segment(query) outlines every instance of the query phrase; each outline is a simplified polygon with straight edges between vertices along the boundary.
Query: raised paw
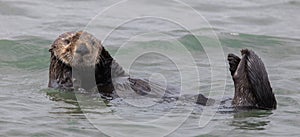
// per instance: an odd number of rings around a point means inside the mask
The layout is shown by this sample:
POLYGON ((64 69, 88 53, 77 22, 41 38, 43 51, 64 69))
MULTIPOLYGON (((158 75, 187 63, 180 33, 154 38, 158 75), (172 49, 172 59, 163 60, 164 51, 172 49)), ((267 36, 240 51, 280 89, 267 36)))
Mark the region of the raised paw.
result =
POLYGON ((236 70, 241 59, 237 56, 233 54, 229 53, 231 54, 228 54, 228 56, 227 60, 229 61, 229 66, 230 66, 229 70, 230 70, 232 76, 233 76, 236 70))

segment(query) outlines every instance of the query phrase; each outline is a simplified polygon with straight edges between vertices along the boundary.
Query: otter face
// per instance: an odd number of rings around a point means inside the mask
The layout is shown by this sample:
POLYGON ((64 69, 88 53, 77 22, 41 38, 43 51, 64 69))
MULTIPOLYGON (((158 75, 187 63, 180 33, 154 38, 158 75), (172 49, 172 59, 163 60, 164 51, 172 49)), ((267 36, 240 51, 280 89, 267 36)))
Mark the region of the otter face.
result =
POLYGON ((102 50, 102 46, 100 41, 98 40, 92 35, 86 32, 80 31, 78 32, 68 32, 61 35, 55 40, 49 51, 53 53, 54 56, 65 64, 70 66, 73 67, 92 67, 97 63, 99 62, 99 56, 102 50))

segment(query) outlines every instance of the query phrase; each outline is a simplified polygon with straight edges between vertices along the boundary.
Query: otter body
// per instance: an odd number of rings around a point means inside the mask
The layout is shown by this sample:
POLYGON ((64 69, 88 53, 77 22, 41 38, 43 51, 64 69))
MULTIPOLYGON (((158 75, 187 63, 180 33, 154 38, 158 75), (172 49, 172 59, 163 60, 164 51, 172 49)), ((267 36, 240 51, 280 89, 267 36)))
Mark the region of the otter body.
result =
MULTIPOLYGON (((123 77, 127 80, 131 89, 140 95, 145 95, 151 92, 151 88, 149 82, 150 81, 130 78, 123 69, 111 56, 106 49, 102 46, 100 41, 90 34, 85 32, 80 31, 78 32, 68 32, 61 35, 56 39, 49 50, 51 57, 49 73, 49 80, 48 87, 57 89, 70 90, 81 88, 89 90, 96 86, 99 93, 106 96, 114 96, 114 88, 113 79, 123 77)), ((231 74, 233 78, 235 86, 235 93, 232 105, 237 108, 242 107, 252 107, 260 109, 276 109, 276 101, 268 79, 267 73, 261 60, 254 52, 246 49, 247 50, 242 50, 242 59, 232 54, 228 54, 228 62, 229 60, 231 74)), ((209 99, 200 94, 196 102, 198 104, 205 105, 214 103, 214 99, 209 99)), ((171 91, 165 91, 166 93, 171 91)))

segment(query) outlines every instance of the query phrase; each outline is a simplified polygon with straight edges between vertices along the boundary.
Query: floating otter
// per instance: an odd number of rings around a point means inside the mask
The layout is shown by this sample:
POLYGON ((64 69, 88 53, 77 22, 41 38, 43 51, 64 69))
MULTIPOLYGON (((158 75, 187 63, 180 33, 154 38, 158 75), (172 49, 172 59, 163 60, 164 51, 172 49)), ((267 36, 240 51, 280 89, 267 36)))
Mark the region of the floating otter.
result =
MULTIPOLYGON (((129 81, 131 89, 140 95, 144 95, 151 92, 149 81, 145 80, 130 78, 119 64, 112 58, 108 52, 94 36, 86 32, 80 31, 78 32, 68 32, 61 35, 56 39, 49 50, 51 54, 51 60, 49 72, 49 82, 48 87, 57 89, 70 90, 81 88, 88 90, 92 89, 96 85, 98 92, 105 96, 112 96, 116 95, 112 78, 124 77, 129 81)), ((227 55, 230 66, 230 71, 234 81, 235 89, 235 93, 232 104, 235 108, 246 108, 269 109, 276 109, 276 101, 269 82, 266 70, 260 58, 251 50, 244 49, 242 52, 242 59, 232 54, 227 55)), ((214 99, 208 99, 200 93, 196 102, 198 104, 205 105, 214 103, 214 99)))

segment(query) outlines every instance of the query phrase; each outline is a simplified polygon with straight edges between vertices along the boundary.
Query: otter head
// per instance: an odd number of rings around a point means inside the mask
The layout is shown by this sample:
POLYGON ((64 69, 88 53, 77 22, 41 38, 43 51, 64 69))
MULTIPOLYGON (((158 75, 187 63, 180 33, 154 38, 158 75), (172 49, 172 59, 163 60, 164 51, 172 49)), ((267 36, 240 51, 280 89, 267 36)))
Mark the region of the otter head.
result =
POLYGON ((56 58, 65 64, 70 66, 73 67, 77 67, 81 68, 84 67, 92 67, 99 62, 99 54, 100 54, 102 50, 102 46, 100 41, 98 40, 92 35, 86 32, 80 31, 78 32, 68 32, 61 35, 56 39, 49 50, 56 58))

